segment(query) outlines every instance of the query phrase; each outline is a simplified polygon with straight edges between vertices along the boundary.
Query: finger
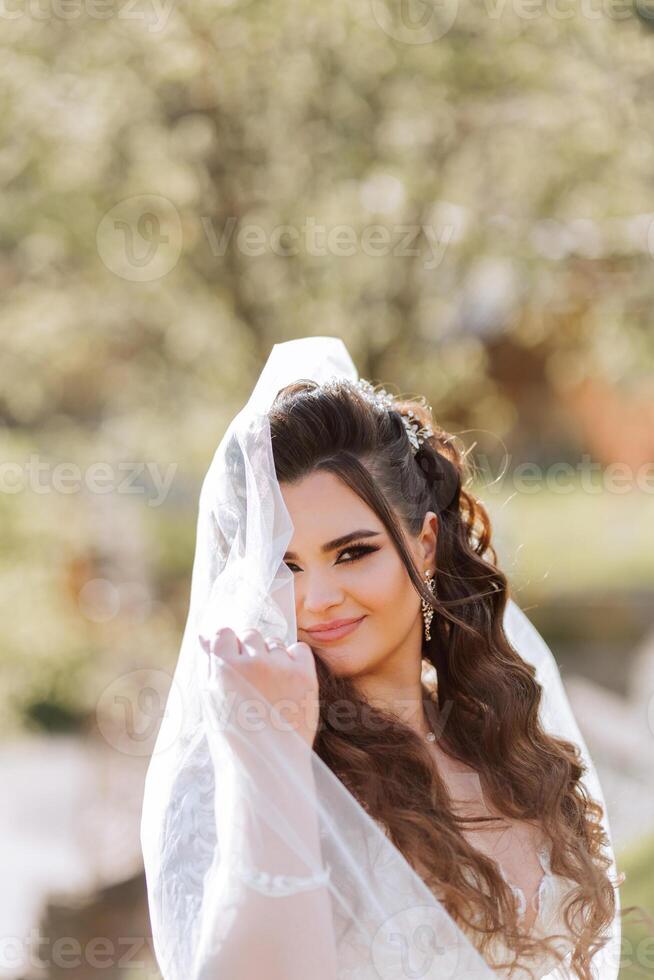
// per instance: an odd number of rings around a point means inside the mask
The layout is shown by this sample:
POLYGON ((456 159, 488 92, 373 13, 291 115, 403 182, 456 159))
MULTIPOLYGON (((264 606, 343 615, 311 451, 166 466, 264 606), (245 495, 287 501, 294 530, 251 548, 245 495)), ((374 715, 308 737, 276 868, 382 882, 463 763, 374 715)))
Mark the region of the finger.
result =
POLYGON ((312 660, 313 658, 313 652, 310 646, 306 643, 302 641, 298 641, 288 646, 288 651, 294 660, 300 659, 310 654, 312 660))
POLYGON ((216 634, 210 643, 210 652, 216 655, 227 656, 231 655, 234 656, 241 654, 239 639, 236 633, 228 626, 218 630, 216 634))
POLYGON ((240 636, 241 643, 244 649, 244 654, 251 656, 263 656, 267 654, 267 649, 264 639, 259 631, 255 629, 246 629, 240 636))
POLYGON ((266 646, 269 653, 281 653, 287 655, 288 653, 287 648, 283 641, 280 638, 275 637, 265 641, 266 646))

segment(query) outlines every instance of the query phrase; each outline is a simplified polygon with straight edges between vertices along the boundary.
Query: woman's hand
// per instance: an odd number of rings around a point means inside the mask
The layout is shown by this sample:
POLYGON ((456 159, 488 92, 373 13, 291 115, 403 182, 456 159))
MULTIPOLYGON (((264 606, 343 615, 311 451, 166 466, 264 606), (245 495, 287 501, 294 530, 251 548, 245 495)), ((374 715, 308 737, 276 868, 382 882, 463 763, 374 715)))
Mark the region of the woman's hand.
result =
POLYGON ((200 634, 199 640, 209 657, 216 657, 215 666, 222 667, 221 686, 228 697, 232 690, 240 699, 243 695, 250 702, 253 688, 261 694, 263 714, 266 724, 274 724, 283 731, 293 729, 311 749, 318 728, 319 714, 318 682, 313 651, 305 642, 296 642, 287 647, 281 640, 266 641, 258 630, 248 629, 239 636, 231 628, 223 628, 210 640, 200 634), (270 705, 282 716, 283 722, 272 719, 270 705), (240 677, 247 683, 240 684, 240 677))

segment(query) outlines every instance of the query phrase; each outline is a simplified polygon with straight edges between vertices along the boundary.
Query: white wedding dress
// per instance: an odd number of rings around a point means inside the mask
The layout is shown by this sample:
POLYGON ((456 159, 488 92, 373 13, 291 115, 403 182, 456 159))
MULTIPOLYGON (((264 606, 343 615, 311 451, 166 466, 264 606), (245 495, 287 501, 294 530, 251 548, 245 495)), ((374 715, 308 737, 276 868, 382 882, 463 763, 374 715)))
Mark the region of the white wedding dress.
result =
MULTIPOLYGON (((565 934, 567 930, 563 917, 564 901, 568 892, 577 884, 571 879, 552 873, 550 865, 551 845, 544 845, 536 851, 544 873, 537 891, 530 901, 531 908, 537 912, 536 918, 529 931, 533 938, 544 938, 560 933, 565 934)), ((535 978, 549 977, 553 980, 563 980, 568 975, 564 964, 570 961, 571 941, 557 940, 557 946, 567 957, 562 965, 553 954, 543 954, 529 962, 535 978)), ((510 881, 500 866, 500 872, 511 888, 516 899, 519 916, 524 919, 528 905, 524 891, 510 881)), ((532 974, 520 968, 512 970, 497 970, 497 975, 512 980, 530 980, 532 974)), ((509 958, 510 954, 501 940, 496 940, 492 950, 494 958, 509 958)))
MULTIPOLYGON (((529 906, 538 914, 528 930, 533 939, 550 937, 558 933, 566 934, 567 930, 563 917, 564 900, 569 891, 577 885, 573 880, 553 873, 550 865, 551 845, 544 843, 535 850, 542 869, 542 875, 536 892, 528 903, 524 890, 511 882, 498 860, 498 869, 514 894, 519 917, 524 920, 529 906)), ((546 977, 550 980, 568 980, 570 974, 564 969, 570 958, 571 942, 563 939, 557 941, 556 945, 566 957, 562 964, 554 954, 545 953, 529 961, 531 973, 521 968, 508 969, 496 968, 495 975, 506 980, 539 980, 546 977)), ((510 961, 514 955, 501 939, 496 938, 491 949, 493 962, 510 961)), ((359 980, 368 975, 365 969, 353 967, 350 971, 339 975, 338 980, 359 980)), ((376 825, 388 836, 388 832, 381 821, 375 820, 376 825)), ((422 975, 418 969, 417 976, 422 975)), ((471 882, 471 877, 466 875, 471 882)))

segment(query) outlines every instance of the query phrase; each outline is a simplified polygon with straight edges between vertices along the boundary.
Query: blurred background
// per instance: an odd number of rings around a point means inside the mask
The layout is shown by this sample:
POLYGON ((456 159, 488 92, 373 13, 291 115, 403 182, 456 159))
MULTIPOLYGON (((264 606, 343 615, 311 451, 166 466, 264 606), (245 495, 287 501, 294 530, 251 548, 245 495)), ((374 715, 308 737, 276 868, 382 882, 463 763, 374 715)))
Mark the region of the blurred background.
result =
MULTIPOLYGON (((654 915, 654 337, 654 204, 652 177, 654 9, 631 0, 400 0, 232 0, 3 0, 0 39, 0 343, 0 723, 1 977, 23 980, 94 977, 156 980, 138 835, 143 781, 177 656, 187 610, 200 484, 225 427, 247 398, 273 344, 311 334, 342 337, 362 375, 400 392, 425 394, 438 420, 469 447, 476 493, 490 510, 498 556, 517 599, 555 652, 574 712, 599 770, 622 872, 622 905, 638 903, 654 915)), ((654 975, 652 921, 625 923, 621 980, 654 975)))

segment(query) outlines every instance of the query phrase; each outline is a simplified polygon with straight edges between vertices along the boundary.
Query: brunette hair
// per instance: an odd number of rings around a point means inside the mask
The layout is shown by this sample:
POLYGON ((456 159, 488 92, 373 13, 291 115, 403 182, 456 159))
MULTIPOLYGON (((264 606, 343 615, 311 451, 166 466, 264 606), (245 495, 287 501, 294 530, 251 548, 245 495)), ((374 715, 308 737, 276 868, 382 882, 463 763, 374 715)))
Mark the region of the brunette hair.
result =
MULTIPOLYGON (((434 608, 430 642, 423 641, 423 664, 436 669, 438 716, 448 721, 438 736, 442 749, 483 775, 485 791, 496 810, 512 818, 537 821, 552 842, 551 870, 577 882, 565 907, 565 922, 574 948, 571 966, 581 980, 592 980, 591 957, 607 940, 601 935, 612 922, 617 904, 609 875, 608 839, 601 825, 602 809, 580 782, 586 768, 577 744, 545 733, 538 719, 542 688, 535 678, 536 670, 513 650, 503 630, 503 615, 510 595, 507 577, 498 569, 487 510, 464 486, 473 478, 467 456, 455 437, 438 426, 423 398, 396 398, 396 411, 372 406, 351 383, 323 386, 302 379, 280 391, 269 413, 274 462, 279 483, 295 484, 314 471, 330 472, 350 488, 378 515, 396 548, 418 593, 434 608), (427 588, 407 548, 405 536, 418 534, 429 509, 437 513, 436 596, 427 588), (401 415, 410 410, 435 433, 413 454, 401 415)), ((514 954, 510 967, 546 951, 560 958, 552 939, 535 940, 520 925, 513 895, 495 862, 470 845, 459 829, 464 823, 501 820, 497 817, 464 818, 453 814, 444 784, 425 742, 406 724, 369 704, 348 678, 336 676, 316 657, 320 691, 320 721, 313 749, 369 812, 386 827, 392 841, 414 867, 482 953, 488 954, 498 936, 514 954), (345 699, 375 724, 356 724, 343 733, 329 706, 345 699)), ((426 710, 430 694, 423 683, 426 710)))

